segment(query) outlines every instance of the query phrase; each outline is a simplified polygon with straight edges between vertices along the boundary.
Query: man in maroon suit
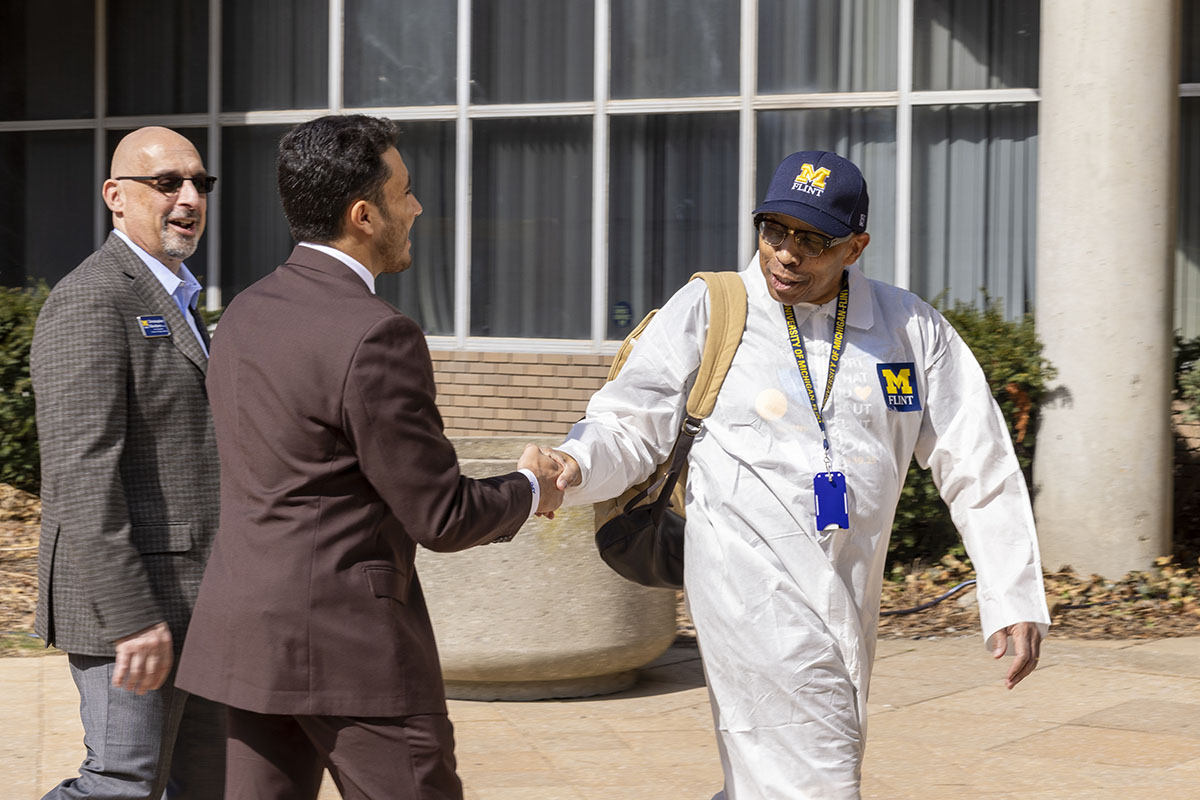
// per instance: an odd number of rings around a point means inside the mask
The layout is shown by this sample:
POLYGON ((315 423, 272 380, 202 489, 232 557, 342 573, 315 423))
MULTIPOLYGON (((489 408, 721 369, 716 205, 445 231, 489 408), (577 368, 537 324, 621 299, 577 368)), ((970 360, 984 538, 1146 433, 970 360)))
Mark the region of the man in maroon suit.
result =
POLYGON ((221 466, 221 522, 182 656, 177 684, 191 692, 229 705, 227 799, 315 798, 326 767, 346 798, 461 799, 436 644, 413 561, 417 543, 436 551, 454 551, 512 536, 533 513, 550 513, 562 499, 554 483, 559 467, 530 445, 513 473, 477 481, 462 476, 436 406, 432 363, 418 324, 373 294, 375 277, 410 266, 410 228, 421 212, 390 121, 361 116, 328 116, 299 125, 282 139, 277 162, 280 198, 297 246, 285 264, 241 293, 228 307, 214 336, 208 382, 221 466))

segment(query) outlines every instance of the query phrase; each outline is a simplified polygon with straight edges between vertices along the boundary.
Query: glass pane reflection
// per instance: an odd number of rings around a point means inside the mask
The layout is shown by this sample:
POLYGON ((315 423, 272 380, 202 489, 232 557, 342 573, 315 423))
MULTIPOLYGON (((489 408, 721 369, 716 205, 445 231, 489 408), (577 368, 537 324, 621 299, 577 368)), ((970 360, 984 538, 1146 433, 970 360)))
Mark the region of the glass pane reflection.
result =
POLYGON ((591 163, 592 119, 569 117, 557 118, 488 120, 477 122, 473 135, 470 335, 477 336, 590 339, 591 233, 591 163))
POLYGON ((696 270, 737 270, 737 235, 742 226, 737 219, 738 186, 737 165, 738 120, 736 113, 619 116, 612 119, 609 215, 608 338, 621 340, 648 311, 664 303, 696 270))
POLYGON ((1175 327, 1184 338, 1200 337, 1200 98, 1189 97, 1180 99, 1180 130, 1178 236, 1176 255, 1176 298, 1175 327))
POLYGON ((942 296, 947 304, 958 300, 980 305, 988 298, 1001 300, 1010 319, 1032 310, 1035 282, 1037 142, 1037 106, 1030 104, 917 107, 913 112, 912 261, 912 289, 929 301, 942 296))
POLYGON ((328 103, 328 15, 327 0, 240 0, 222 5, 222 78, 222 105, 225 110, 236 111, 325 107, 328 103))
POLYGON ((91 79, 94 69, 94 0, 61 0, 54 3, 9 2, 0 7, 0 28, 7 33, 3 53, 0 57, 0 120, 88 118, 94 113, 94 84, 91 79), (73 24, 60 24, 69 19, 73 24))
POLYGON ((824 0, 759 0, 758 82, 761 93, 797 93, 896 90, 898 19, 896 0, 844 0, 835 4, 824 0))
POLYGON ((348 107, 454 104, 456 96, 457 3, 446 0, 405 0, 401 8, 392 0, 346 0, 344 39, 344 101, 348 107))
POLYGON ((729 95, 738 94, 740 18, 739 3, 723 0, 613 0, 611 7, 611 93, 614 98, 675 97, 729 95))
POLYGON ((914 10, 914 30, 913 85, 915 90, 954 90, 1038 87, 1040 24, 1040 0, 916 0, 914 10))
POLYGON ((1182 8, 1182 26, 1181 79, 1182 83, 1200 83, 1200 0, 1184 0, 1182 8))
POLYGON ((93 177, 93 132, 85 130, 23 133, 0 133, 0 184, 7 189, 0 194, 0 285, 23 286, 30 280, 43 279, 52 284, 64 276, 93 251, 93 215, 102 190, 93 177))
POLYGON ((594 8, 592 0, 493 0, 487 3, 474 3, 472 9, 471 89, 473 103, 526 103, 589 100, 593 93, 594 8))
POLYGON ((159 0, 126 0, 108 3, 107 35, 108 89, 108 114, 112 116, 193 113, 206 112, 208 107, 208 2, 164 3, 159 0))

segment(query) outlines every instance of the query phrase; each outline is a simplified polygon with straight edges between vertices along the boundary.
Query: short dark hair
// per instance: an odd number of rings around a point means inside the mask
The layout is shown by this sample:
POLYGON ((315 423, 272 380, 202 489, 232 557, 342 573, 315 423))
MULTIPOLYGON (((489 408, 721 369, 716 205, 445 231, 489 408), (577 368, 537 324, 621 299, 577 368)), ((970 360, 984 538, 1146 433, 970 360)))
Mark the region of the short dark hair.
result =
POLYGON ((341 236, 343 214, 352 203, 362 199, 378 204, 391 171, 382 156, 397 143, 398 129, 392 120, 361 115, 327 115, 295 126, 280 141, 276 167, 280 200, 294 240, 328 243, 341 236))

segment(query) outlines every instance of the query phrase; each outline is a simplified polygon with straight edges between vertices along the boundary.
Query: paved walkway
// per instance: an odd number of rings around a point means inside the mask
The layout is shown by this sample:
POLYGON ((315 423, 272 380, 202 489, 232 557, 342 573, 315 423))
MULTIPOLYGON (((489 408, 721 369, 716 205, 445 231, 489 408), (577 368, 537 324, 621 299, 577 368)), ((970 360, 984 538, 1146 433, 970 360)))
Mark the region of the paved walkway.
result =
MULTIPOLYGON (((1119 641, 1087 642, 1052 639, 1044 645, 1040 669, 1010 693, 1001 686, 1002 671, 975 637, 932 640, 881 640, 872 692, 863 797, 893 800, 978 798, 1123 800, 1200 797, 1200 637, 1149 642, 1119 641)), ((456 726, 460 771, 472 800, 708 800, 720 786, 720 769, 697 651, 678 645, 645 671, 637 687, 625 693, 587 700, 502 703, 451 701, 450 714, 456 726)), ((0 659, 0 795, 11 800, 32 800, 77 768, 82 752, 76 697, 63 657, 0 659)), ((338 798, 328 781, 320 800, 338 798)))

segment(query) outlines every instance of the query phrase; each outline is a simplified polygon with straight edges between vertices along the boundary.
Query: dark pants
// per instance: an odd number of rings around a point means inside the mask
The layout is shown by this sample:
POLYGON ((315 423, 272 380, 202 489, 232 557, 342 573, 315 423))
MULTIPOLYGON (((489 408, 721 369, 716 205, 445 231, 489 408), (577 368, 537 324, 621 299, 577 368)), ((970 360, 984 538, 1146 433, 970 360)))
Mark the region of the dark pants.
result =
POLYGON ((78 777, 67 779, 46 794, 43 800, 75 800, 80 797, 101 800, 158 800, 165 795, 172 800, 222 800, 225 734, 225 707, 173 687, 174 672, 160 689, 141 695, 111 685, 115 658, 71 654, 69 658, 70 670, 80 695, 80 712, 85 734, 86 755, 78 777))
POLYGON ((463 800, 462 784, 455 771, 453 728, 446 714, 385 718, 291 715, 266 715, 229 707, 226 788, 227 800, 314 800, 319 790, 324 768, 328 768, 344 799, 368 800, 463 800))

